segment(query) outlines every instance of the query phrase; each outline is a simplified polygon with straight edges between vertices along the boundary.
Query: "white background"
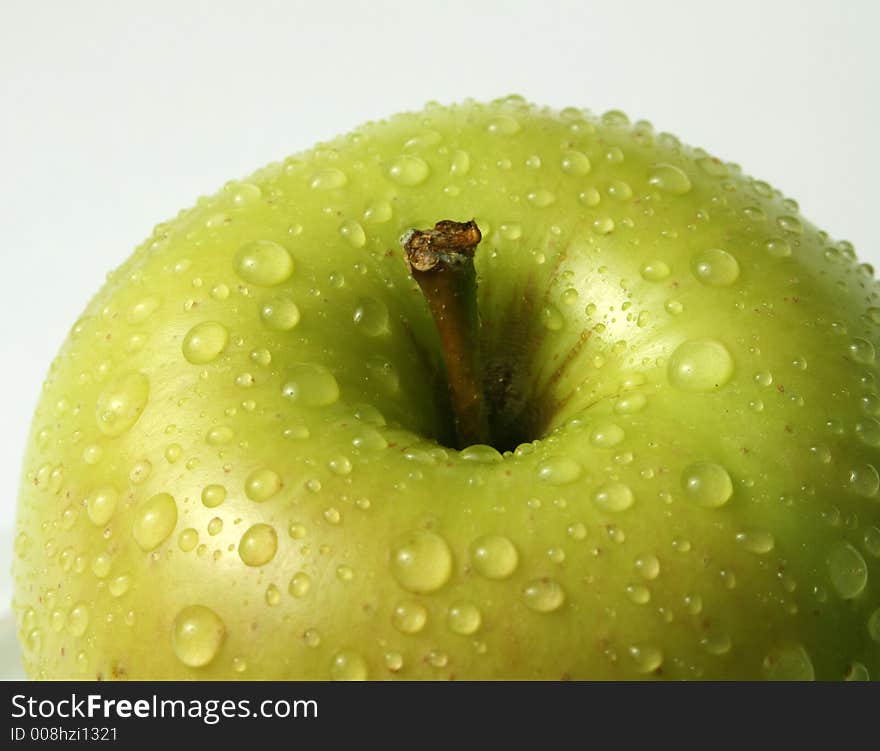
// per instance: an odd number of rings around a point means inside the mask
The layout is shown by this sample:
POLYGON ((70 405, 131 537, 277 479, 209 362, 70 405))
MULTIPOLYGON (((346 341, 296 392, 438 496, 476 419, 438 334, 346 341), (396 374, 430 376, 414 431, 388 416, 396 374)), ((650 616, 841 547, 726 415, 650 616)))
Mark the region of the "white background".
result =
POLYGON ((880 265, 880 225, 876 219, 880 160, 880 58, 876 36, 880 23, 880 4, 874 0, 825 1, 723 0, 614 0, 566 2, 393 1, 150 0, 146 2, 83 0, 0 0, 0 343, 2 426, 0 437, 0 619, 8 612, 11 533, 23 446, 43 375, 67 331, 108 270, 120 263, 156 224, 227 181, 370 119, 421 106, 427 100, 487 99, 515 91, 542 104, 587 106, 597 113, 615 107, 728 159, 799 200, 804 215, 839 239, 850 239, 864 259, 880 265))

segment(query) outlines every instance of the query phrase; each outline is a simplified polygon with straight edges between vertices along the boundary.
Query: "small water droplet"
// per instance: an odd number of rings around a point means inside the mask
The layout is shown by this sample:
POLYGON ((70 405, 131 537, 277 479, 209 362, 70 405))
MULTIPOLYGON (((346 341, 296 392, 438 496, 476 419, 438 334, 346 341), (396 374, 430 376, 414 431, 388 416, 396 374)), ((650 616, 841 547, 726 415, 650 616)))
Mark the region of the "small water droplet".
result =
POLYGON ((487 124, 486 128, 488 132, 497 135, 509 136, 518 133, 521 129, 519 122, 513 117, 505 115, 500 115, 491 119, 487 124))
POLYGON ((358 300, 355 306, 352 318, 353 322, 360 332, 372 338, 389 332, 389 312, 387 306, 377 298, 365 297, 358 300))
POLYGON ((546 207, 554 203, 556 199, 555 194, 548 190, 543 188, 538 188, 528 192, 526 195, 527 200, 533 205, 540 208, 546 207))
POLYGON ((862 338, 855 338, 848 344, 848 355, 854 362, 865 364, 870 364, 874 362, 875 358, 875 349, 872 343, 862 338))
POLYGON ((280 284, 290 278, 294 270, 294 262, 287 249, 276 242, 264 240, 257 240, 244 245, 236 252, 233 262, 234 269, 238 276, 248 283, 260 286, 274 286, 280 284))
POLYGON ((338 383, 332 373, 323 366, 312 363, 300 363, 292 367, 288 378, 283 387, 282 393, 288 399, 306 406, 324 406, 332 404, 338 400, 340 395, 338 383))
POLYGON ((548 331, 558 331, 563 328, 565 321, 563 314, 555 305, 550 304, 541 309, 541 323, 548 331))
POLYGON ((562 456, 551 457, 539 463, 537 467, 537 476, 539 480, 549 484, 559 486, 569 484, 574 482, 581 477, 583 471, 581 465, 573 459, 562 456))
POLYGON ((874 466, 869 464, 854 466, 849 473, 849 480, 850 486, 855 493, 864 497, 872 497, 876 496, 880 487, 880 475, 874 466))
POLYGON ((363 657, 356 652, 347 649, 339 652, 332 658, 330 670, 330 676, 332 681, 367 681, 369 673, 367 664, 363 657))
POLYGON ((546 577, 535 579, 526 584, 522 591, 524 602, 529 609, 542 614, 554 612, 563 606, 566 599, 565 591, 556 580, 546 577))
POLYGON ((603 511, 612 512, 619 512, 630 508, 633 504, 635 499, 631 489, 627 484, 616 482, 606 484, 599 488, 593 496, 593 501, 595 505, 603 511))
POLYGON ((717 508, 727 503, 733 494, 733 486, 730 476, 724 467, 716 463, 708 461, 699 461, 689 465, 683 472, 681 478, 681 486, 687 499, 702 507, 711 508, 717 508))
POLYGON ((304 572, 300 571, 293 575, 289 584, 288 590, 291 595, 296 598, 301 598, 307 595, 311 588, 311 578, 304 572))
POLYGON ((130 429, 137 421, 146 407, 149 399, 150 385, 147 376, 138 372, 131 372, 112 380, 103 390, 96 401, 96 419, 99 430, 106 436, 115 437, 130 429))
POLYGON ((263 502, 274 496, 281 489, 282 483, 281 478, 276 472, 271 469, 263 467, 253 471, 248 476, 245 481, 245 493, 248 498, 257 502, 263 502))
POLYGON ((424 160, 418 157, 409 155, 403 155, 395 159, 389 164, 387 172, 389 178, 394 182, 403 186, 414 186, 425 182, 430 174, 430 167, 424 160))
POLYGON ((689 391, 709 391, 722 387, 731 379, 734 369, 733 359, 726 347, 718 341, 707 339, 696 339, 686 341, 679 345, 670 357, 668 365, 668 377, 671 384, 677 388, 689 391))
POLYGON ((241 559, 247 566, 258 567, 266 564, 274 557, 277 549, 277 533, 273 526, 263 523, 258 523, 251 526, 241 537, 238 548, 238 552, 241 559))
POLYGON ((288 296, 279 294, 264 301, 260 308, 260 317, 267 327, 276 331, 288 331, 297 326, 301 319, 300 307, 288 296))
POLYGON ((748 530, 736 534, 735 538, 737 542, 750 552, 761 555, 765 554, 773 550, 775 543, 775 538, 770 532, 762 530, 748 530))
POLYGON ((69 632, 73 635, 77 637, 83 636, 88 628, 90 615, 86 604, 82 602, 78 602, 71 610, 67 619, 67 624, 69 632))
POLYGON ((315 173, 312 177, 310 183, 310 187, 315 190, 325 191, 344 187, 348 182, 347 175, 341 170, 334 168, 328 168, 315 173))
POLYGON ((611 448, 616 446, 623 442, 626 436, 624 431, 620 426, 615 423, 607 422, 601 422, 591 427, 589 437, 590 442, 595 446, 602 448, 611 448))
POLYGON ((395 629, 404 634, 411 635, 420 632, 426 625, 428 618, 428 610, 420 603, 413 600, 405 600, 397 603, 393 610, 391 620, 395 629))
POLYGON ((503 462, 503 457, 494 447, 481 444, 475 444, 464 449, 459 453, 459 457, 464 461, 482 464, 493 464, 503 462))
POLYGON ((506 537, 498 535, 486 535, 475 540, 470 547, 471 563, 475 571, 485 578, 496 580, 501 580, 510 577, 518 567, 519 557, 517 550, 513 543, 506 537))
POLYGON ((193 605, 183 608, 175 617, 171 632, 172 649, 177 658, 186 666, 196 668, 206 666, 217 656, 225 636, 225 625, 219 616, 211 609, 203 605, 193 605))
POLYGON ((591 170, 591 164, 589 158, 581 152, 576 150, 567 150, 562 153, 560 165, 563 171, 568 174, 578 176, 582 176, 588 174, 591 170))
POLYGON ((339 232, 346 241, 354 248, 362 248, 366 243, 366 235, 364 230, 360 223, 352 219, 348 219, 343 221, 339 228, 339 232))
POLYGON ((695 277, 704 284, 714 287, 730 286, 739 278, 740 270, 737 260, 725 250, 717 248, 712 248, 700 252, 694 256, 691 262, 691 269, 695 277))
POLYGON ((690 180, 686 173, 676 166, 668 164, 656 164, 650 168, 648 174, 649 180, 649 184, 661 191, 667 193, 674 195, 683 195, 691 191, 692 185, 690 180))
POLYGON ((187 361, 193 364, 206 364, 216 359, 225 349, 228 343, 229 333, 224 325, 215 321, 204 321, 192 327, 184 337, 182 345, 182 352, 187 361))
POLYGON ((827 557, 828 572, 833 587, 840 597, 844 599, 851 599, 861 594, 867 584, 868 576, 867 564, 859 551, 848 542, 838 542, 832 547, 827 557))
POLYGON ((595 219, 591 225, 593 232, 599 235, 606 235, 613 231, 615 227, 614 219, 607 215, 603 215, 595 219))
POLYGON ((423 530, 418 530, 397 541, 391 551, 391 573, 400 586, 408 591, 416 593, 426 593, 438 590, 448 581, 452 573, 452 553, 446 541, 436 533, 423 530))
POLYGON ((666 278, 670 275, 670 268, 666 263, 660 260, 652 260, 645 263, 641 266, 640 273, 643 279, 647 281, 660 281, 666 278))
POLYGON ((769 255, 775 258, 785 258, 791 256, 792 252, 791 246, 785 239, 774 239, 766 241, 765 248, 769 255))
POLYGON ((447 625, 452 632, 461 635, 472 635, 478 631, 481 625, 482 617, 480 610, 474 605, 468 602, 456 602, 451 605, 447 613, 447 625))
POLYGON ((97 526, 104 526, 109 522, 116 509, 118 501, 118 491, 113 487, 108 485, 98 488, 89 495, 86 501, 86 508, 88 517, 91 522, 97 526))
POLYGON ((132 533, 139 547, 145 551, 151 551, 163 543, 173 531, 177 523, 178 515, 177 505, 173 497, 166 493, 158 493, 141 504, 135 511, 132 533))

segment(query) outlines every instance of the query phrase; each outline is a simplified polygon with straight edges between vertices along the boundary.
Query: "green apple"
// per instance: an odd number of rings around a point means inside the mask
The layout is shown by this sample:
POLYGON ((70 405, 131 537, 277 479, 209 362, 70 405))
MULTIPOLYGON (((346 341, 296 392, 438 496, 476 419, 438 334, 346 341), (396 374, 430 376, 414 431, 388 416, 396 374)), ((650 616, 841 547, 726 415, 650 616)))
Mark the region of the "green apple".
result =
POLYGON ((871 268, 858 263, 850 243, 834 241, 799 216, 797 203, 739 169, 618 112, 550 111, 510 97, 487 104, 438 105, 371 124, 225 186, 156 230, 110 278, 74 326, 46 380, 27 449, 18 515, 14 596, 27 672, 37 678, 448 679, 861 679, 880 676, 880 407, 875 350, 880 330, 880 293, 871 268), (409 270, 400 241, 442 220, 474 221, 482 235, 460 296, 446 301, 460 315, 456 348, 409 270), (454 392, 465 363, 487 430, 461 431, 463 403, 454 392))

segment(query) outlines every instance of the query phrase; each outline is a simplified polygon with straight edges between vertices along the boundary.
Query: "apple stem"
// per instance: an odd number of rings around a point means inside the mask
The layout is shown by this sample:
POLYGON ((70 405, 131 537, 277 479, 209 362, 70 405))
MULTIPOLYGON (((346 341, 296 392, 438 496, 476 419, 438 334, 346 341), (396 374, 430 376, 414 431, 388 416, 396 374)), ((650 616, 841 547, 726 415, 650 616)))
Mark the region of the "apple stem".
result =
POLYGON ((400 240, 410 272, 424 295, 440 336, 446 368, 448 389, 453 408, 458 448, 489 442, 489 425, 484 392, 480 376, 479 322, 474 254, 482 235, 475 221, 459 222, 446 220, 438 222, 431 230, 410 230, 400 240))

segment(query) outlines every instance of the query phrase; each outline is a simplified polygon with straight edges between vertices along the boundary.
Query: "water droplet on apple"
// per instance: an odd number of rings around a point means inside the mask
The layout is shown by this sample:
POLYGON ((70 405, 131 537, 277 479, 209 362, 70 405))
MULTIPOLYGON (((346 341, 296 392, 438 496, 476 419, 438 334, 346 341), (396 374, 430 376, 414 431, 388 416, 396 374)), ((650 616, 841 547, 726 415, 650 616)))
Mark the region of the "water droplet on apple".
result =
POLYGON ((866 562, 860 552, 848 542, 841 541, 835 544, 830 550, 826 560, 831 584, 839 596, 844 599, 851 599, 857 597, 865 588, 868 578, 868 570, 866 562))
POLYGON ((851 489, 857 494, 864 497, 874 497, 880 489, 880 475, 874 466, 869 464, 854 466, 849 473, 849 481, 851 489))
POLYGON ((136 542, 143 551, 151 551, 163 543, 172 532, 177 523, 178 515, 177 505, 173 497, 167 493, 158 493, 141 504, 135 511, 132 532, 136 542))
POLYGON ((592 228, 593 232, 599 235, 606 235, 613 231, 615 227, 614 219, 607 215, 603 215, 595 219, 592 224, 592 228))
POLYGON ((288 331, 297 326, 301 319, 300 309, 292 299, 284 294, 270 298, 264 301, 260 308, 260 317, 267 327, 276 331, 288 331))
POLYGON ((496 535, 486 535, 475 540, 470 547, 470 553, 471 563, 475 571, 485 578, 496 580, 501 580, 510 577, 518 567, 519 557, 516 547, 507 537, 496 535))
POLYGON ((182 609, 174 619, 171 636, 172 649, 176 657, 186 666, 196 668, 208 665, 217 656, 225 636, 225 625, 221 619, 213 610, 203 605, 190 605, 182 609))
POLYGON ((459 457, 464 461, 482 464, 492 464, 502 462, 504 457, 492 446, 480 444, 475 444, 464 449, 459 453, 459 457))
POLYGON ((482 615, 479 609, 474 605, 468 602, 456 602, 451 605, 447 613, 447 624, 449 628, 453 633, 466 636, 476 633, 480 628, 482 621, 482 615))
POLYGON ((245 481, 245 493, 248 498, 257 502, 263 502, 274 496, 281 489, 282 483, 280 476, 271 469, 263 467, 253 471, 248 476, 245 481))
POLYGON ((867 552, 874 557, 880 557, 880 528, 872 525, 865 530, 863 538, 863 543, 867 552))
POLYGON ((253 183, 232 181, 223 188, 227 193, 232 203, 237 207, 245 206, 260 199, 262 195, 261 189, 253 183))
POLYGON ((322 635, 317 629, 311 628, 303 632, 303 641, 308 647, 313 649, 318 647, 322 641, 322 635))
POLYGON ((178 537, 178 546, 182 552, 191 552, 198 545, 198 532, 193 528, 183 529, 178 537))
POLYGON ((611 448, 616 446, 623 442, 626 436, 624 431, 620 426, 615 423, 607 422, 601 422, 591 427, 589 435, 589 440, 594 446, 602 448, 611 448))
POLYGON ((112 597, 119 598, 128 592, 131 586, 132 581, 131 576, 124 574, 111 579, 108 585, 108 590, 112 597))
POLYGON ((340 395, 338 383, 333 375, 324 366, 312 363, 299 363, 291 368, 289 376, 283 387, 282 392, 285 397, 304 406, 326 406, 334 403, 338 400, 340 395))
POLYGON ((562 587, 556 580, 546 577, 532 580, 526 584, 522 591, 525 604, 530 609, 536 612, 544 614, 553 612, 562 607, 566 599, 566 594, 562 587))
POLYGON ((540 208, 546 207, 554 203, 556 199, 555 194, 548 190, 543 188, 539 188, 529 191, 526 195, 526 199, 533 205, 540 208))
POLYGON ((662 666, 664 659, 664 654, 662 650, 652 645, 632 645, 627 650, 631 663, 635 670, 639 673, 645 674, 654 672, 662 666))
POLYGON ((343 187, 348 183, 347 175, 341 170, 334 168, 328 168, 315 173, 312 177, 310 183, 310 187, 314 190, 326 191, 343 187))
POLYGON ((647 281, 660 281, 666 278, 670 275, 670 268, 666 263, 661 260, 652 260, 643 264, 640 269, 640 273, 643 279, 647 281))
POLYGON ((391 573, 402 588, 413 593, 428 593, 438 590, 450 579, 452 572, 452 553, 446 541, 436 533, 424 530, 418 530, 401 539, 391 549, 391 573))
POLYGON ((352 319, 359 332, 371 337, 379 336, 389 331, 389 312, 387 306, 380 300, 370 297, 366 297, 358 300, 354 309, 352 319))
POLYGON ((589 159, 585 154, 580 151, 574 150, 567 150, 562 153, 560 164, 562 171, 570 175, 581 176, 588 174, 591 169, 591 164, 589 159))
POLYGON ((676 166, 668 164, 656 164, 649 169, 648 176, 649 184, 662 192, 668 193, 674 195, 683 195, 691 191, 692 185, 690 180, 686 173, 676 166))
POLYGON ((647 403, 647 398, 643 393, 635 392, 621 397, 617 399, 614 405, 614 412, 622 415, 627 414, 634 414, 643 410, 647 403))
POLYGON ((737 260, 725 250, 717 248, 712 248, 700 252, 694 256, 691 262, 691 269, 695 277, 704 284, 715 287, 731 286, 739 277, 740 269, 737 260))
POLYGON ((851 359, 856 362, 866 364, 870 364, 874 362, 875 358, 875 349, 872 343, 862 338, 855 338, 848 344, 848 354, 851 359))
POLYGON ((294 270, 294 262, 287 249, 276 242, 265 240, 257 240, 244 245, 236 252, 233 262, 234 269, 238 276, 248 283, 260 286, 274 286, 280 284, 290 278, 294 270))
POLYGON ((67 620, 67 626, 69 631, 73 636, 78 637, 83 636, 88 628, 90 615, 87 605, 83 602, 79 602, 70 610, 67 620))
POLYGON ((597 490, 593 496, 593 503, 599 508, 604 511, 611 512, 619 512, 630 508, 633 504, 635 499, 632 491, 628 485, 617 482, 613 482, 604 485, 597 490))
POLYGON ((362 248, 366 243, 366 235, 364 230, 360 223, 352 219, 347 219, 339 226, 339 232, 346 241, 354 248, 362 248))
POLYGON ((660 560, 654 555, 648 554, 639 556, 634 560, 634 568, 643 578, 650 581, 656 579, 660 572, 660 560))
POLYGON ((880 608, 876 608, 871 614, 868 619, 867 627, 869 636, 876 642, 880 642, 880 608))
POLYGON ((803 234, 803 226, 799 219, 793 216, 784 215, 777 218, 777 223, 782 230, 794 234, 803 234))
POLYGON ((786 258, 792 255, 792 249, 790 244, 784 239, 770 239, 765 244, 765 249, 769 255, 775 258, 786 258))
POLYGON ((367 663, 358 653, 350 650, 343 650, 335 655, 332 661, 330 674, 333 681, 367 681, 369 673, 367 663))
POLYGON ((118 501, 118 491, 114 487, 107 485, 94 490, 88 497, 86 501, 86 509, 88 517, 92 523, 98 526, 104 526, 109 522, 116 509, 118 501))
POLYGON ((224 325, 215 321, 206 321, 195 325, 185 335, 182 345, 182 352, 187 361, 193 364, 206 364, 217 358, 225 349, 228 343, 229 335, 228 331, 224 325))
POLYGON ((708 508, 716 508, 722 506, 728 502, 733 494, 733 486, 730 476, 724 467, 716 463, 708 461, 699 461, 689 465, 683 472, 681 478, 681 486, 687 499, 700 506, 708 508))
POLYGON ((722 161, 714 157, 707 157, 709 156, 697 159, 697 163, 704 172, 714 177, 726 177, 729 173, 729 169, 722 161))
POLYGON ((558 331, 563 328, 565 321, 563 314, 555 305, 550 304, 543 307, 541 311, 541 323, 548 331, 558 331))
POLYGON ((453 152, 450 167, 450 172, 455 175, 464 175, 468 173, 470 169, 470 158, 468 152, 461 150, 457 150, 453 152))
POLYGON ((668 365, 668 375, 670 383, 677 388, 689 391, 710 391, 724 386, 732 377, 734 370, 733 359, 726 347, 716 340, 704 339, 687 340, 679 345, 670 357, 668 365))
POLYGON ((814 669, 809 655, 803 646, 796 644, 786 644, 773 649, 765 658, 762 664, 762 671, 766 680, 773 681, 811 681, 815 679, 814 669))
POLYGON ((345 476, 349 475, 352 471, 353 467, 351 460, 342 454, 337 456, 333 457, 328 461, 327 465, 331 472, 336 475, 345 476))
POLYGON ((251 526, 242 536, 239 543, 238 552, 241 559, 247 566, 258 567, 266 564, 275 556, 277 548, 277 533, 273 526, 263 523, 258 523, 251 526))
POLYGON ((127 321, 132 324, 138 324, 143 322, 149 318, 160 306, 160 300, 155 297, 147 297, 132 305, 126 316, 127 321))
POLYGON ((296 598, 301 598, 307 595, 311 588, 311 578, 304 572, 300 571, 293 575, 290 581, 288 590, 291 595, 296 598))
POLYGON ((521 129, 519 122, 513 117, 505 115, 499 115, 489 120, 486 127, 487 131, 495 135, 509 136, 518 133, 521 129))
POLYGON ((626 586, 626 593, 630 600, 636 604, 647 604, 651 599, 651 592, 646 586, 638 584, 630 584, 626 586))
POLYGON ((413 186, 418 185, 426 181, 430 173, 430 167, 424 160, 418 157, 409 155, 403 155, 392 161, 388 167, 387 173, 389 178, 394 182, 403 186, 413 186))
POLYGON ((150 385, 147 376, 138 372, 130 372, 115 379, 107 384, 97 399, 96 406, 96 419, 99 430, 105 435, 112 437, 118 436, 128 430, 135 424, 146 407, 149 399, 150 385))
POLYGON ((538 479, 549 484, 559 486, 569 484, 574 482, 581 477, 583 471, 581 465, 573 459, 562 456, 557 456, 548 458, 537 465, 537 475, 538 479))
POLYGON ((404 634, 411 635, 420 632, 426 625, 428 618, 428 611, 423 605, 413 600, 405 600, 398 603, 394 608, 391 619, 395 629, 404 634))
POLYGON ((736 534, 735 538, 737 542, 750 552, 760 555, 762 555, 772 551, 775 545, 775 539, 772 533, 762 530, 748 530, 736 534))

